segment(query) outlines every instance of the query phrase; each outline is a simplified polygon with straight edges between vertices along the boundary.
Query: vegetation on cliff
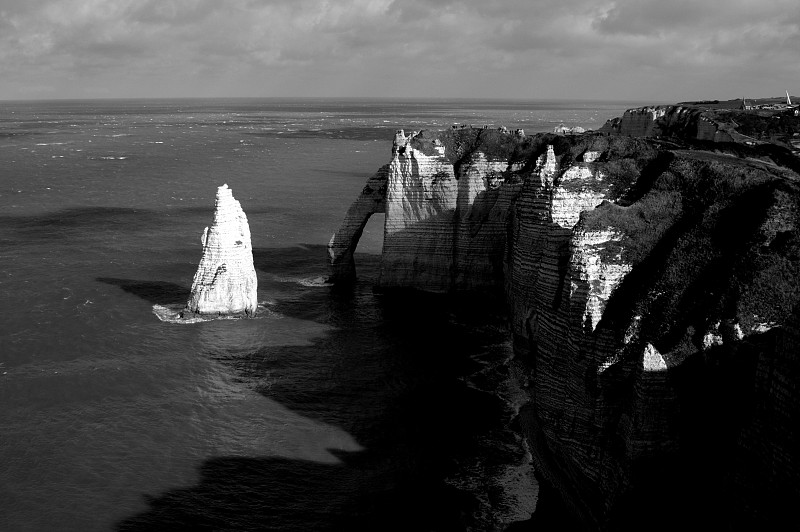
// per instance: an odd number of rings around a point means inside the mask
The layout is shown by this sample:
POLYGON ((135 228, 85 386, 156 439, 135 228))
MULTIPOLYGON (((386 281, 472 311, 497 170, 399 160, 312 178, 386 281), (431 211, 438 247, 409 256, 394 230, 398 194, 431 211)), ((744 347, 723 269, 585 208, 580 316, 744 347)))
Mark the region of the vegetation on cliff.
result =
POLYGON ((456 128, 444 131, 424 131, 402 140, 429 157, 417 157, 399 144, 386 182, 396 187, 403 204, 418 206, 386 215, 402 217, 403 227, 392 250, 408 267, 401 281, 425 290, 426 260, 438 257, 448 276, 464 281, 449 288, 475 286, 474 280, 504 283, 516 350, 531 365, 526 387, 532 398, 524 425, 537 468, 569 499, 569 506, 594 528, 627 529, 648 521, 653 499, 677 509, 654 528, 720 525, 720 515, 743 517, 758 525, 786 513, 791 498, 800 496, 798 441, 788 428, 800 423, 800 398, 792 376, 800 375, 796 353, 800 312, 800 161, 784 145, 737 141, 727 128, 722 134, 696 109, 666 113, 652 107, 628 120, 629 128, 649 133, 639 137, 617 132, 571 135, 511 133, 495 129, 456 128), (669 118, 656 132, 645 121, 669 118))
POLYGON ((770 114, 741 111, 730 111, 728 112, 718 112, 717 117, 721 120, 734 123, 737 131, 745 135, 765 140, 773 140, 777 138, 790 137, 796 133, 800 133, 800 116, 796 116, 793 112, 769 113, 770 114))
MULTIPOLYGON (((614 366, 593 381, 582 369, 571 376, 557 365, 547 370, 541 352, 535 363, 542 382, 586 378, 590 411, 613 410, 598 428, 593 425, 553 429, 559 437, 550 446, 582 439, 587 447, 594 433, 608 437, 612 445, 588 452, 612 455, 633 472, 629 490, 602 518, 610 529, 629 529, 644 516, 647 499, 654 497, 685 509, 664 520, 665 528, 686 525, 688 515, 699 515, 695 524, 720 525, 719 515, 734 515, 731 522, 742 519, 754 527, 776 522, 798 493, 797 438, 785 432, 800 419, 800 400, 792 377, 798 375, 797 325, 800 314, 800 177, 796 172, 797 160, 782 147, 694 141, 676 138, 667 140, 625 138, 632 143, 643 140, 657 151, 655 157, 646 150, 617 158, 607 155, 603 169, 612 180, 632 185, 621 194, 582 214, 579 231, 622 235, 605 242, 599 253, 600 264, 633 266, 609 298, 592 340, 570 331, 579 346, 570 360, 591 360, 604 334, 610 334, 617 345, 626 345, 614 366), (666 385, 648 392, 658 394, 658 402, 635 406, 642 389, 634 378, 643 349, 657 352, 667 367, 666 385), (657 431, 638 441, 615 416, 633 419, 635 427, 657 431), (640 458, 613 449, 613 443, 647 446, 640 458)), ((575 391, 562 394, 563 401, 576 401, 575 391)), ((573 455, 573 467, 580 463, 582 454, 573 455)))
POLYGON ((661 352, 670 354, 676 364, 702 347, 703 336, 719 318, 734 320, 745 330, 751 330, 762 322, 780 324, 790 316, 799 294, 800 278, 797 243, 797 214, 800 210, 800 188, 780 169, 760 163, 722 158, 703 153, 688 152, 675 156, 640 200, 628 206, 607 203, 584 215, 584 225, 590 229, 613 228, 625 235, 620 241, 610 243, 603 252, 607 258, 618 254, 625 263, 636 265, 614 297, 629 299, 616 303, 643 317, 641 333, 654 341, 661 352), (687 331, 694 331, 690 344, 682 343, 687 331))

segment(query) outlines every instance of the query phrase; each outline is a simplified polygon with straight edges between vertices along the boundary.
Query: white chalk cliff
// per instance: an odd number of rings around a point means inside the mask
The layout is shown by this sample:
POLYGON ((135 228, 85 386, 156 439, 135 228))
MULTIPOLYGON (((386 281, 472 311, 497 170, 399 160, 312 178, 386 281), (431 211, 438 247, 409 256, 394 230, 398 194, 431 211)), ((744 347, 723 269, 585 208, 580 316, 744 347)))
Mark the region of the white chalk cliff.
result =
POLYGON ((440 292, 503 285, 516 356, 529 367, 523 379, 530 402, 520 410, 520 424, 530 445, 535 468, 562 496, 568 508, 588 529, 775 528, 800 498, 800 356, 800 177, 792 167, 782 167, 776 151, 709 153, 697 141, 725 137, 705 130, 703 118, 678 108, 628 112, 609 134, 515 136, 483 129, 397 135, 385 176, 385 195, 358 199, 329 248, 333 273, 343 250, 352 250, 361 223, 359 201, 387 212, 380 284, 440 292), (673 130, 686 133, 665 146, 661 141, 636 138, 660 135, 673 130))
POLYGON ((393 145, 391 162, 370 178, 360 196, 350 207, 339 229, 332 237, 328 246, 331 281, 351 280, 356 274, 352 254, 368 218, 374 213, 385 212, 384 241, 378 285, 385 288, 409 287, 438 292, 468 289, 499 288, 502 284, 502 254, 505 247, 507 218, 511 202, 521 187, 520 166, 505 158, 498 158, 479 149, 484 138, 507 137, 514 142, 522 142, 525 134, 472 129, 448 134, 443 140, 426 136, 429 132, 406 134, 401 130, 397 132, 393 145))
POLYGON ((190 297, 185 312, 208 315, 239 315, 254 316, 257 309, 257 278, 254 266, 249 226, 245 213, 226 184, 217 189, 213 224, 205 229, 201 239, 203 247, 201 260, 193 280, 190 297))

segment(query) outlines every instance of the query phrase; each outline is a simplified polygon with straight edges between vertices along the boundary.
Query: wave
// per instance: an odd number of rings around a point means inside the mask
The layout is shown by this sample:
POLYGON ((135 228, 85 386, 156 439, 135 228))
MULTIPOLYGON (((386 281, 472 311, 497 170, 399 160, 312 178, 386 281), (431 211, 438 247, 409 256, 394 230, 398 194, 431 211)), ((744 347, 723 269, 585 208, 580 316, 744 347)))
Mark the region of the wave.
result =
POLYGON ((224 320, 255 319, 279 319, 283 317, 279 314, 266 307, 263 303, 259 303, 254 317, 249 317, 232 315, 226 316, 188 314, 184 317, 183 312, 186 307, 184 304, 168 304, 166 305, 154 304, 152 308, 152 312, 160 321, 169 323, 182 324, 191 324, 211 321, 224 320))
POLYGON ((326 287, 330 286, 325 277, 320 276, 320 277, 303 278, 292 280, 301 286, 310 287, 326 287))
POLYGON ((285 283, 294 283, 306 287, 315 288, 332 286, 327 282, 327 278, 323 276, 307 277, 297 278, 299 277, 292 277, 274 276, 273 278, 276 282, 285 283))
POLYGON ((468 518, 475 529, 486 530, 502 529, 510 523, 527 520, 535 510, 538 499, 538 484, 535 478, 531 454, 526 441, 516 429, 516 420, 521 407, 530 400, 524 387, 526 371, 520 362, 512 359, 510 344, 504 342, 470 358, 483 367, 462 380, 468 388, 493 396, 499 400, 502 412, 497 425, 480 434, 477 440, 479 450, 472 459, 461 463, 454 473, 445 478, 445 483, 474 497, 477 503, 468 518))

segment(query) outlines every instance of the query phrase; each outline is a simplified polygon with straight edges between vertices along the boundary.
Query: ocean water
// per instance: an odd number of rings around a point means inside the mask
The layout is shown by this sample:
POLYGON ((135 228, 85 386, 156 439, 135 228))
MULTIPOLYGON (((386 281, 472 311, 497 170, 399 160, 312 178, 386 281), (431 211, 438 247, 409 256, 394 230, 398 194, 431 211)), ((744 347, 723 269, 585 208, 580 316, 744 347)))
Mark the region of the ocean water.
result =
POLYGON ((502 310, 423 294, 380 294, 373 291, 382 239, 381 216, 370 221, 358 249, 359 282, 349 290, 325 286, 325 245, 367 177, 388 160, 395 129, 443 128, 462 123, 548 131, 560 123, 595 128, 635 103, 238 99, 234 100, 131 100, 0 102, 0 530, 158 530, 171 528, 217 530, 440 530, 487 529, 498 515, 522 517, 535 501, 534 485, 512 425, 515 391, 507 386, 510 352, 502 310), (215 190, 227 182, 249 218, 262 312, 254 319, 175 323, 162 321, 163 309, 185 302, 201 252, 200 235, 212 219, 215 190))

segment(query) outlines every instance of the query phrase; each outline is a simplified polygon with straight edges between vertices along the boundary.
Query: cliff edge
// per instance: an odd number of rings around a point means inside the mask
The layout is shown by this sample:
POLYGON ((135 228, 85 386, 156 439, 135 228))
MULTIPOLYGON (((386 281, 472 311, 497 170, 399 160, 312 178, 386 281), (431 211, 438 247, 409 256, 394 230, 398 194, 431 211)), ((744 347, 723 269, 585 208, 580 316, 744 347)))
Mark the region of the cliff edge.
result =
POLYGON ((538 472, 560 492, 569 508, 590 529, 672 528, 676 527, 755 528, 783 522, 800 497, 800 344, 800 179, 789 151, 778 146, 732 144, 718 128, 712 136, 692 110, 654 110, 618 121, 618 131, 565 136, 550 134, 528 136, 493 130, 464 129, 396 135, 390 163, 367 186, 329 246, 333 278, 352 260, 353 238, 366 211, 385 208, 386 221, 380 285, 437 291, 499 289, 505 293, 516 356, 528 368, 523 379, 530 400, 519 415, 538 472))

